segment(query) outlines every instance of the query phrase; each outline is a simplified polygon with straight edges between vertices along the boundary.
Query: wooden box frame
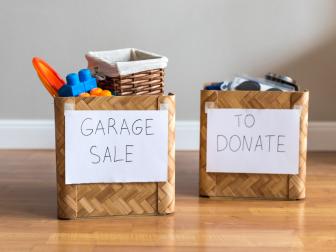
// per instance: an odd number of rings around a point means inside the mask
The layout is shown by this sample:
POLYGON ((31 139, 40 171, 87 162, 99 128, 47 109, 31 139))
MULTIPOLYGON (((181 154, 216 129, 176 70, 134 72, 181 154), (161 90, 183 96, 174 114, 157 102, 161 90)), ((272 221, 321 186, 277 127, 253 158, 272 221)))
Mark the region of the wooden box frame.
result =
POLYGON ((308 107, 309 91, 284 92, 272 91, 221 91, 201 90, 200 139, 199 188, 199 196, 216 197, 245 198, 273 199, 288 200, 305 199, 306 160, 307 144, 308 107), (301 108, 300 123, 299 165, 299 174, 295 175, 261 174, 231 173, 206 173, 207 121, 206 107, 221 108, 242 108, 265 109, 288 109, 296 107, 301 108))
POLYGON ((73 219, 89 217, 115 216, 126 215, 162 215, 173 213, 175 208, 175 96, 171 94, 166 96, 160 95, 138 96, 87 97, 72 97, 66 98, 58 97, 54 97, 55 119, 56 157, 57 193, 58 217, 62 219, 73 219), (64 117, 64 109, 71 108, 77 110, 159 110, 162 103, 167 108, 169 116, 168 121, 168 178, 167 182, 149 183, 122 183, 65 185, 65 150, 64 117))

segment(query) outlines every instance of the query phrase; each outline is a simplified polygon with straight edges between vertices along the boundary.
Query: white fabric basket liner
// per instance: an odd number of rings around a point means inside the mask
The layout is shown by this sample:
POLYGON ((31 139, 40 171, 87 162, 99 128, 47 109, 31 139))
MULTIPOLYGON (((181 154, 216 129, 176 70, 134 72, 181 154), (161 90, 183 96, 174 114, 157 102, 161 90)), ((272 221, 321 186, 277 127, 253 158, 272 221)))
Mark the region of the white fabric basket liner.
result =
POLYGON ((88 62, 88 68, 94 72, 100 74, 111 77, 116 77, 120 75, 122 76, 140 72, 150 70, 161 68, 163 69, 167 67, 168 59, 164 56, 140 50, 133 48, 127 48, 125 49, 114 50, 108 51, 102 51, 88 52, 85 56, 88 62))

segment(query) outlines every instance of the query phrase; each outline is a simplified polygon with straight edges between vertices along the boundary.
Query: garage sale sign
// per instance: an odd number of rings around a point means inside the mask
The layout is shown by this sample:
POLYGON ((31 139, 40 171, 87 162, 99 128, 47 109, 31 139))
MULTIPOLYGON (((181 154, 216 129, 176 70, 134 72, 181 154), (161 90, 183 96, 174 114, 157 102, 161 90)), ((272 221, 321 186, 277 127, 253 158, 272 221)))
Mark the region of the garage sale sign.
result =
POLYGON ((128 182, 159 182, 167 180, 168 154, 168 110, 88 110, 84 111, 68 110, 65 113, 65 176, 66 184, 128 182))

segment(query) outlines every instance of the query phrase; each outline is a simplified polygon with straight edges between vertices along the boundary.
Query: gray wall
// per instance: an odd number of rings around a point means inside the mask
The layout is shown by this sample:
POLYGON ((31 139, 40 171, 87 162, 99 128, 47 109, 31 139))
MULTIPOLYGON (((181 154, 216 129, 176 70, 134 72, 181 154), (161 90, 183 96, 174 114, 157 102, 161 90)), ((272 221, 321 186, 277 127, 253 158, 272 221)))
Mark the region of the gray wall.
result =
POLYGON ((31 62, 32 56, 39 56, 45 59, 64 76, 69 73, 86 66, 85 53, 90 50, 98 50, 134 47, 163 54, 169 58, 166 83, 166 89, 176 93, 178 105, 177 120, 198 120, 199 106, 199 90, 205 81, 228 79, 236 73, 245 73, 258 76, 269 71, 280 72, 294 77, 300 82, 302 87, 311 90, 310 120, 336 120, 336 80, 336 0, 256 0, 252 1, 236 0, 201 1, 197 0, 182 1, 178 0, 160 1, 156 0, 82 1, 59 0, 55 1, 26 1, 1 1, 0 30, 1 37, 0 41, 1 49, 0 65, 2 78, 1 83, 0 119, 47 119, 53 117, 52 99, 43 88, 34 72, 31 62))

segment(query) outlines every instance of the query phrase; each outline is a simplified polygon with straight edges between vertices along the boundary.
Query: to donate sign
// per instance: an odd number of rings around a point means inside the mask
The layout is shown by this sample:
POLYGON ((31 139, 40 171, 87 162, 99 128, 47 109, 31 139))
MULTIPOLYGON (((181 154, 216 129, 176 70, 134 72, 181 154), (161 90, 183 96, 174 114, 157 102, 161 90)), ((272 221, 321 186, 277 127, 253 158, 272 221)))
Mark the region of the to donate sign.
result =
POLYGON ((300 110, 296 109, 209 109, 207 113, 207 172, 248 173, 283 174, 298 174, 299 156, 300 110))

